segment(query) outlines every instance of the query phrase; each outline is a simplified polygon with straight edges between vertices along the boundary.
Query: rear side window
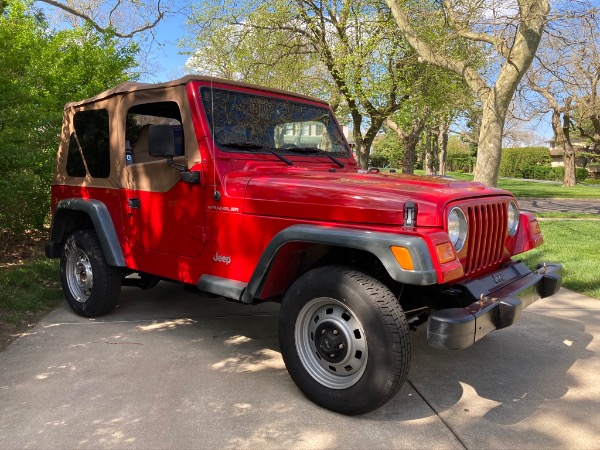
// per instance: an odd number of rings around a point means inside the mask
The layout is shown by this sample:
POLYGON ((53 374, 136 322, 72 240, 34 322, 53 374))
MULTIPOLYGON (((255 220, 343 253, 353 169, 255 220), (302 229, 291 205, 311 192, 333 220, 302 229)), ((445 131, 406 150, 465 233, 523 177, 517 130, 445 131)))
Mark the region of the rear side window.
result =
POLYGON ((74 127, 75 131, 70 138, 69 149, 67 161, 67 175, 74 177, 84 177, 86 165, 90 176, 94 178, 108 178, 110 171, 109 117, 107 109, 100 109, 98 110, 77 111, 74 116, 74 127))

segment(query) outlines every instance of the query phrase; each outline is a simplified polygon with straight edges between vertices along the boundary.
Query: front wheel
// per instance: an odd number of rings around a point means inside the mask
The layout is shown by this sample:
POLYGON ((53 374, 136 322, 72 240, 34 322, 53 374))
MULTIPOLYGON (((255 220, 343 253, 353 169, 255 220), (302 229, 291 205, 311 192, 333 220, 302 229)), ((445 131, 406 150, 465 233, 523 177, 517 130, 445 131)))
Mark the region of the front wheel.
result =
POLYGON ((87 317, 96 317, 109 313, 116 305, 119 297, 121 285, 121 273, 119 268, 108 265, 95 230, 81 230, 74 233, 67 239, 62 251, 60 268, 62 288, 68 304, 77 314, 87 317))
POLYGON ((350 268, 338 266, 328 266, 307 272, 290 287, 283 300, 279 320, 279 336, 282 355, 290 375, 303 393, 314 402, 328 409, 345 414, 362 414, 380 407, 393 397, 407 377, 410 360, 410 338, 407 320, 397 300, 386 286, 371 277, 350 268))

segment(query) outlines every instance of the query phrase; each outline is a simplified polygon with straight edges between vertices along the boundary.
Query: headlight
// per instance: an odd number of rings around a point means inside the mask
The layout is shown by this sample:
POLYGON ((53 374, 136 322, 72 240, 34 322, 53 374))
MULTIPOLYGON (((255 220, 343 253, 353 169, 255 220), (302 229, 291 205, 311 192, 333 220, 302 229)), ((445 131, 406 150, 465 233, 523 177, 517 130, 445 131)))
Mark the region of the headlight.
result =
POLYGON ((462 249, 466 241, 468 225, 464 212, 459 207, 455 207, 450 210, 448 217, 448 234, 453 245, 457 253, 462 249))
POLYGON ((515 201, 511 200, 508 207, 508 231, 511 236, 514 236, 518 228, 520 215, 519 212, 518 207, 515 201))

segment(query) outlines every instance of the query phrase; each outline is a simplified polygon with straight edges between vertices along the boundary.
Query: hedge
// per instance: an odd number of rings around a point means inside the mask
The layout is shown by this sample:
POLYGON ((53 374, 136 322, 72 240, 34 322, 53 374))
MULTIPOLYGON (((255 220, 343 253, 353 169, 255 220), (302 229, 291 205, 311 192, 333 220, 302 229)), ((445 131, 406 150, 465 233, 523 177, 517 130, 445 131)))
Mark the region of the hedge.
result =
POLYGON ((470 173, 473 171, 475 164, 475 158, 468 153, 456 152, 458 153, 448 153, 446 163, 446 167, 447 171, 454 172, 461 172, 470 173))
POLYGON ((389 163, 388 159, 385 155, 377 154, 372 154, 370 155, 370 159, 369 166, 372 167, 380 167, 378 168, 386 167, 389 163))
MULTIPOLYGON (((542 180, 558 181, 563 182, 565 171, 564 167, 554 167, 532 166, 524 167, 523 174, 523 178, 542 180)), ((576 168, 576 181, 580 183, 586 180, 588 173, 586 169, 580 168, 576 168)))
POLYGON ((502 150, 501 157, 501 162, 499 171, 499 175, 504 177, 523 178, 529 178, 524 175, 525 168, 532 167, 545 167, 550 168, 551 159, 549 149, 545 147, 525 147, 521 148, 506 148, 502 150))

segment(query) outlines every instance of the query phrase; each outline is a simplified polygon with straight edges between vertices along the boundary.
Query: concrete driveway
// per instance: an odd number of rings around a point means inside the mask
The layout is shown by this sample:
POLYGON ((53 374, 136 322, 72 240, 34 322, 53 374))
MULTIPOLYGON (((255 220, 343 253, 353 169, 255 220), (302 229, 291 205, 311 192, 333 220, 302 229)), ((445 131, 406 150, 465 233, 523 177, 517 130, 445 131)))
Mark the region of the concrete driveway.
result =
POLYGON ((121 307, 101 320, 88 320, 74 315, 65 307, 53 312, 27 334, 13 342, 0 356, 0 448, 474 448, 598 448, 600 444, 600 302, 565 290, 528 308, 517 325, 494 333, 466 351, 450 353, 427 347, 423 330, 413 334, 413 358, 409 379, 396 397, 383 408, 361 417, 345 417, 320 408, 304 398, 288 376, 277 348, 277 305, 245 306, 184 292, 180 286, 163 283, 150 292, 124 287, 121 307))

